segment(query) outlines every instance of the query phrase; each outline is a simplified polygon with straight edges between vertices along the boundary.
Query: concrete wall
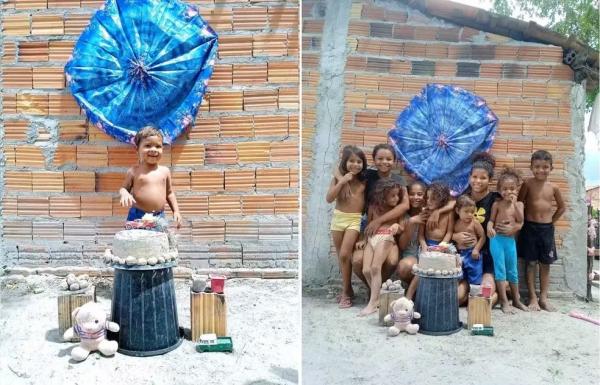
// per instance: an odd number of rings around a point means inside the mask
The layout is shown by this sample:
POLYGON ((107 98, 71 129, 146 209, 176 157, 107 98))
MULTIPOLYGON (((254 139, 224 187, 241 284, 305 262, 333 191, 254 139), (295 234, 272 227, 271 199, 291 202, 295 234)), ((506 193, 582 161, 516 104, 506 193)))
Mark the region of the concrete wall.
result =
MULTIPOLYGON (((174 185, 185 223, 179 232, 181 265, 196 268, 221 267, 240 268, 297 268, 299 140, 299 16, 298 1, 201 0, 192 1, 219 35, 219 56, 205 101, 192 130, 165 151, 162 163, 172 169, 174 185)), ((126 211, 119 206, 116 194, 127 168, 137 161, 133 147, 114 140, 86 122, 74 100, 65 88, 63 68, 79 35, 103 1, 28 1, 10 0, 2 2, 2 110, 0 125, 2 155, 0 167, 1 219, 1 265, 41 266, 92 265, 122 225, 126 211)))
MULTIPOLYGON (((333 165, 322 163, 318 153, 311 152, 318 138, 329 136, 329 142, 340 145, 355 144, 364 149, 370 161, 370 152, 375 144, 387 141, 386 135, 399 114, 427 83, 435 82, 460 86, 483 97, 501 120, 491 153, 496 157, 498 170, 504 166, 514 167, 526 177, 530 176, 529 164, 532 151, 545 148, 554 155, 554 170, 549 179, 560 187, 569 208, 565 217, 557 223, 557 241, 559 260, 551 269, 551 289, 555 294, 574 292, 582 295, 585 280, 584 241, 578 234, 584 234, 581 215, 585 213, 583 183, 583 114, 582 87, 573 83, 573 71, 562 63, 562 47, 523 42, 442 21, 428 16, 399 2, 389 1, 354 1, 350 10, 346 40, 347 55, 345 61, 343 106, 335 105, 315 91, 325 86, 324 70, 331 62, 323 62, 326 46, 317 42, 326 39, 330 18, 321 16, 327 1, 305 1, 303 23, 303 126, 304 160, 303 211, 305 219, 314 211, 311 181, 306 175, 331 172, 333 165), (343 123, 341 133, 334 128, 321 124, 320 107, 342 114, 343 123), (321 134, 321 129, 330 130, 321 134)), ((315 285, 340 277, 334 257, 327 258, 321 251, 332 247, 328 238, 320 237, 303 254, 304 281, 315 285), (315 265, 327 259, 334 268, 329 271, 315 265), (311 250, 319 250, 320 255, 310 255, 311 250)), ((331 214, 319 207, 318 212, 322 217, 318 228, 302 230, 326 234, 331 214)), ((491 180, 491 188, 495 188, 496 180, 491 180)))

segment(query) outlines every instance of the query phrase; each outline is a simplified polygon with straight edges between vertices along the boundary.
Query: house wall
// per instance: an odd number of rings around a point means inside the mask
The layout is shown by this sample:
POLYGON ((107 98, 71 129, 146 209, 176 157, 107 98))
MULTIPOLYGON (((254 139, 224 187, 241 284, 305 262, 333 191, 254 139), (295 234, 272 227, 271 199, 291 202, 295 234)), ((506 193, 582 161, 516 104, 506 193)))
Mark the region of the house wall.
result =
MULTIPOLYGON (((180 265, 196 268, 297 268, 299 127, 299 16, 298 1, 201 0, 191 1, 219 35, 219 55, 205 100, 191 131, 165 150, 161 164, 171 167, 174 185, 184 222, 180 235, 180 265)), ((2 2, 2 75, 2 111, 0 126, 2 157, 0 169, 2 265, 38 266, 99 265, 97 258, 111 242, 114 233, 122 228, 127 209, 120 207, 116 193, 128 167, 136 163, 136 152, 131 146, 118 142, 87 123, 78 106, 65 87, 63 67, 70 55, 76 40, 103 1, 10 0, 2 2)))
MULTIPOLYGON (((315 175, 322 172, 331 174, 335 164, 327 165, 316 163, 320 155, 312 153, 310 144, 316 137, 314 130, 320 128, 319 117, 312 113, 324 102, 331 111, 338 111, 343 122, 341 134, 333 133, 330 146, 338 151, 343 145, 352 144, 362 147, 371 163, 370 153, 375 144, 388 141, 386 135, 400 113, 427 83, 455 84, 484 98, 499 118, 497 134, 491 153, 496 157, 498 171, 504 166, 514 167, 526 177, 531 175, 529 168, 531 154, 538 149, 546 149, 553 154, 555 167, 549 179, 560 188, 569 209, 556 226, 559 259, 551 268, 551 289, 555 294, 584 291, 578 280, 585 283, 585 266, 581 257, 584 244, 575 235, 580 229, 585 208, 583 203, 582 146, 583 124, 577 123, 583 112, 583 101, 578 98, 582 87, 573 84, 573 71, 562 63, 562 48, 543 44, 528 43, 450 23, 430 17, 397 1, 354 1, 348 16, 348 30, 345 43, 344 99, 343 110, 337 109, 317 92, 322 83, 331 81, 323 77, 323 51, 333 49, 318 42, 326 39, 329 18, 323 14, 327 1, 304 1, 303 34, 303 163, 303 216, 311 215, 312 191, 309 187, 315 175)), ((306 248, 303 254, 303 279, 309 284, 319 284, 339 277, 336 258, 321 252, 317 255, 307 255, 306 248), (328 268, 317 267, 317 261, 328 268)), ((320 228, 302 230, 327 233, 331 209, 318 212, 325 218, 320 228)), ((326 246, 311 245, 312 249, 332 248, 328 239, 326 246)), ((496 179, 489 182, 495 190, 496 179)))

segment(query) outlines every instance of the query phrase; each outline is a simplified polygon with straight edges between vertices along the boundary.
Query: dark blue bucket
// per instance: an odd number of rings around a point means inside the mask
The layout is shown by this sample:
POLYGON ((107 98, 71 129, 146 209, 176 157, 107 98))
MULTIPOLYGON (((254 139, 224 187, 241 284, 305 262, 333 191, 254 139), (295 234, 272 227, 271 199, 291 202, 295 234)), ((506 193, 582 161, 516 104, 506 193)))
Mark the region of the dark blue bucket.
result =
POLYGON ((415 298, 415 310, 421 314, 421 318, 415 321, 420 325, 419 330, 420 333, 430 335, 448 335, 462 330, 462 324, 459 319, 459 306, 457 294, 458 278, 438 277, 429 277, 420 275, 415 298))
POLYGON ((115 272, 111 311, 112 321, 120 325, 119 333, 109 333, 109 339, 118 341, 120 353, 133 356, 150 356, 163 354, 177 348, 182 342, 178 321, 175 290, 172 269, 175 263, 169 263, 158 266, 130 266, 114 265, 115 272))

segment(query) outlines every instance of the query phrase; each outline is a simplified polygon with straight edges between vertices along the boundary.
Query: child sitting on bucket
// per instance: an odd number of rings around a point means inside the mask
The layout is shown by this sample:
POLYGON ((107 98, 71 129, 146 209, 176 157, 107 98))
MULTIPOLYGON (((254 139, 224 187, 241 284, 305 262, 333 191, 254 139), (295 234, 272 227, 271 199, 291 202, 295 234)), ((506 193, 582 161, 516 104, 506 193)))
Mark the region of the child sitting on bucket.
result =
POLYGON ((126 221, 133 221, 141 218, 148 213, 158 216, 164 217, 164 207, 167 202, 173 213, 177 228, 180 228, 182 219, 175 194, 172 188, 172 180, 170 170, 166 167, 159 165, 163 150, 163 136, 155 127, 147 126, 140 130, 136 135, 134 139, 138 154, 139 164, 132 167, 128 170, 124 181, 119 191, 120 197, 120 204, 125 207, 131 207, 126 221))
MULTIPOLYGON (((435 246, 441 243, 449 243, 452 237, 454 224, 454 216, 451 211, 446 213, 441 213, 438 219, 437 226, 421 225, 419 231, 419 243, 422 252, 427 250, 429 246, 435 246)), ((438 182, 430 184, 426 194, 427 198, 427 204, 426 208, 431 212, 439 209, 445 206, 448 202, 450 198, 450 192, 447 186, 438 182)), ((428 221, 432 220, 431 216, 428 221)))

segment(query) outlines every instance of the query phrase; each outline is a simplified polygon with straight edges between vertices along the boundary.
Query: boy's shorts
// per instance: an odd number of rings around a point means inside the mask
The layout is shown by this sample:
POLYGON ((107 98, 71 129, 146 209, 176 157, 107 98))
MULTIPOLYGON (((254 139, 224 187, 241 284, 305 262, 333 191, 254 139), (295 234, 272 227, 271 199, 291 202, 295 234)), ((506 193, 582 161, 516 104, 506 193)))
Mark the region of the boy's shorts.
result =
POLYGON ((519 235, 517 245, 519 257, 524 259, 528 262, 538 261, 544 264, 551 264, 557 260, 557 256, 554 235, 554 223, 538 223, 525 221, 519 235))
POLYGON ((360 232, 361 221, 362 213, 347 213, 334 209, 334 213, 331 222, 330 231, 339 231, 354 230, 360 232))
POLYGON ((473 248, 467 248, 469 249, 459 250, 460 255, 463 262, 463 277, 467 280, 469 284, 473 284, 480 285, 482 280, 483 271, 483 267, 482 254, 480 253, 479 259, 475 260, 472 256, 472 252, 473 248))
POLYGON ((436 246, 440 244, 442 242, 440 241, 431 240, 427 239, 426 242, 427 246, 436 246))
MULTIPOLYGON (((136 207, 131 207, 128 213, 127 220, 128 221, 132 221, 140 219, 144 216, 144 215, 148 213, 136 207)), ((149 213, 153 215, 160 217, 164 217, 164 210, 159 211, 151 212, 149 213)))

